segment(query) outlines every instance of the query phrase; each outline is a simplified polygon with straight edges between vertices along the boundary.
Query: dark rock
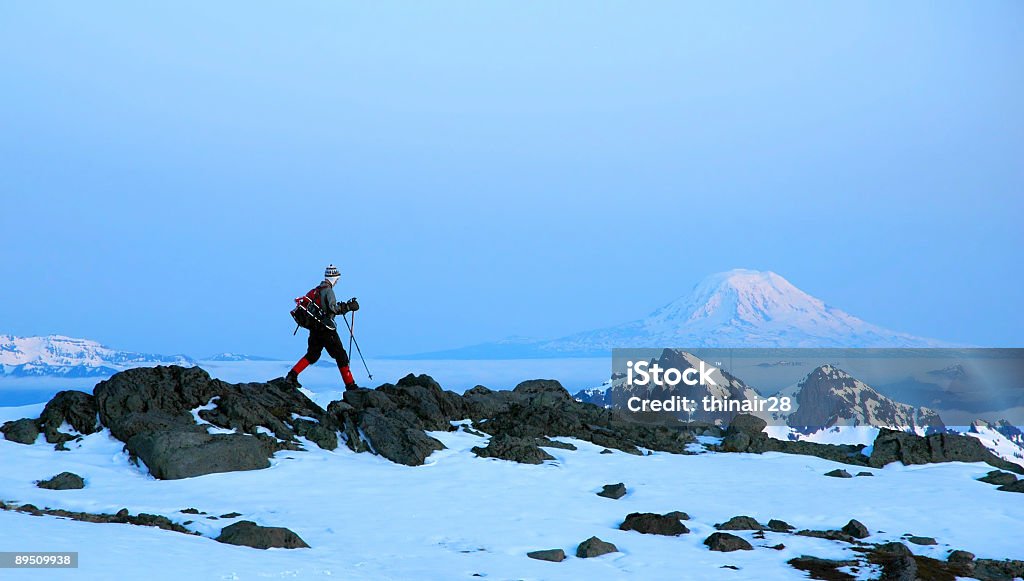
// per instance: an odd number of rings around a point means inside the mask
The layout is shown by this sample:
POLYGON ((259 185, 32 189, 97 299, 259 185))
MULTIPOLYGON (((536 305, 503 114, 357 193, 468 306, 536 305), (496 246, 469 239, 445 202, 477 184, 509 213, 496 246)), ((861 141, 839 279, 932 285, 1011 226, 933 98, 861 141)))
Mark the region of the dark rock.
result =
POLYGON ((562 562, 565 558, 565 552, 561 549, 550 549, 546 550, 540 550, 527 553, 527 556, 534 559, 553 562, 562 562))
POLYGON ((959 550, 953 550, 947 558, 948 562, 961 564, 973 562, 976 555, 967 551, 959 550))
POLYGON ((842 532, 854 538, 861 539, 866 538, 870 534, 866 526, 854 519, 851 519, 847 524, 842 527, 841 532, 842 532))
POLYGON ((236 518, 242 515, 241 514, 241 513, 234 512, 230 512, 219 516, 221 517, 219 518, 225 519, 229 519, 236 518))
MULTIPOLYGON (((125 442, 129 453, 143 460, 156 478, 179 478, 217 472, 264 468, 269 466, 269 457, 276 451, 301 449, 296 438, 302 436, 328 449, 337 447, 336 425, 332 416, 283 379, 262 383, 232 384, 213 379, 202 369, 158 366, 153 368, 136 368, 119 373, 97 385, 94 391, 94 400, 101 421, 115 437, 125 442), (233 430, 234 434, 209 435, 206 428, 197 424, 191 411, 201 407, 198 417, 216 427, 233 430), (261 427, 272 431, 274 438, 260 434, 261 427)), ((57 407, 67 416, 89 404, 79 396, 72 396, 68 404, 57 407)))
POLYGON ((596 494, 599 496, 614 499, 618 499, 624 496, 627 491, 624 483, 619 483, 615 484, 606 484, 601 491, 596 494))
POLYGON ((92 395, 79 391, 61 391, 56 394, 46 405, 39 419, 40 426, 45 434, 48 443, 57 444, 73 440, 76 436, 58 431, 65 422, 77 432, 88 435, 99 431, 101 427, 98 417, 98 409, 95 399, 92 395))
POLYGON ((1000 561, 992 559, 977 559, 974 564, 973 576, 979 579, 998 581, 1008 581, 1019 578, 1024 578, 1024 561, 1018 560, 1006 560, 1000 561))
POLYGON ((727 434, 720 445, 721 450, 727 452, 743 452, 747 451, 751 443, 751 437, 745 433, 737 432, 738 433, 727 434))
POLYGON ((0 432, 3 432, 5 439, 13 442, 30 445, 34 443, 40 434, 40 430, 37 421, 31 419, 25 418, 17 420, 6 422, 0 428, 0 432))
POLYGON ((767 547, 775 550, 783 550, 787 547, 783 544, 778 542, 778 544, 767 547))
POLYGON ((880 578, 881 581, 918 581, 918 569, 916 560, 911 556, 895 556, 883 563, 882 574, 880 578))
POLYGON ((673 511, 665 514, 669 516, 678 520, 689 520, 690 516, 686 513, 681 511, 673 511))
POLYGON ((801 530, 794 533, 796 535, 844 542, 853 543, 857 540, 850 535, 842 531, 836 530, 801 530))
POLYGON ((603 449, 600 453, 601 454, 610 454, 614 453, 612 451, 607 449, 603 449))
POLYGON ((599 556, 610 553, 618 552, 617 548, 614 544, 606 542, 595 536, 581 542, 577 549, 576 554, 577 558, 590 558, 599 556))
POLYGON ((717 530, 754 530, 759 531, 765 528, 753 518, 748 516, 736 516, 723 523, 714 525, 717 530))
POLYGON ((794 530, 796 528, 784 521, 777 519, 772 519, 768 521, 768 528, 775 532, 786 532, 794 530))
POLYGON ((884 555, 893 556, 909 556, 913 554, 907 546, 900 542, 890 542, 879 545, 875 548, 876 552, 884 555))
POLYGON ((763 432, 768 423, 765 420, 756 416, 741 413, 735 416, 731 421, 725 433, 726 437, 732 434, 742 433, 746 435, 752 440, 767 437, 763 432))
POLYGON ((907 538, 908 542, 919 545, 927 545, 925 546, 937 545, 936 539, 930 537, 918 536, 911 536, 907 538))
POLYGON ((712 551, 729 552, 740 550, 754 550, 749 542, 742 538, 729 533, 716 532, 712 534, 704 540, 704 544, 712 551))
POLYGON ((185 478, 214 473, 267 468, 270 464, 268 458, 273 452, 273 443, 259 437, 237 434, 223 434, 211 435, 196 427, 192 430, 177 430, 145 432, 134 436, 125 444, 129 451, 143 461, 155 478, 168 480, 185 478))
POLYGON ((671 514, 662 515, 654 513, 630 513, 620 525, 618 529, 626 531, 634 531, 646 534, 654 534, 668 536, 676 536, 690 532, 688 528, 681 523, 679 518, 671 514))
POLYGON ((435 451, 445 449, 441 442, 425 434, 423 430, 412 424, 413 420, 398 413, 385 413, 377 409, 368 409, 358 414, 358 426, 369 440, 374 452, 396 463, 412 466, 422 465, 427 457, 435 451))
POLYGON ((278 548, 292 549, 309 547, 299 536, 287 528, 279 527, 262 527, 251 521, 241 521, 224 528, 215 540, 222 543, 245 546, 261 549, 278 548))
MULTIPOLYGON (((537 444, 539 447, 547 447, 568 450, 575 451, 579 449, 576 446, 570 443, 553 440, 545 437, 535 439, 537 444)), ((476 435, 484 435, 479 433, 476 435)))
POLYGON ((835 469, 831 471, 824 474, 826 476, 841 478, 852 478, 852 475, 844 469, 835 469))
MULTIPOLYGON (((178 511, 184 514, 190 514, 194 515, 207 514, 204 512, 202 512, 195 508, 187 508, 180 511, 178 511)), ((127 509, 123 509, 126 511, 127 513, 127 509)))
POLYGON ((55 490, 81 489, 85 487, 85 480, 80 476, 70 472, 63 472, 47 480, 37 482, 36 486, 40 488, 55 490))
POLYGON ((872 467, 881 467, 897 460, 905 465, 910 465, 947 462, 985 462, 992 466, 1024 475, 1024 467, 1020 466, 997 457, 985 447, 978 439, 965 435, 945 433, 935 434, 924 437, 904 432, 881 428, 874 442, 869 462, 872 467))
POLYGON ((989 471, 985 476, 978 479, 979 481, 999 486, 1012 484, 1017 481, 1017 477, 1011 473, 998 470, 989 471))
POLYGON ((1020 493, 1024 492, 1024 479, 1022 479, 1010 484, 1003 485, 998 487, 997 490, 1004 491, 1020 493))
POLYGON ((861 471, 856 474, 857 477, 871 477, 875 476, 874 473, 866 471, 861 471))
POLYGON ((823 559, 811 556, 801 556, 787 561, 789 565, 796 569, 808 572, 813 579, 824 579, 838 581, 854 580, 856 578, 850 574, 837 570, 841 567, 857 566, 857 560, 831 560, 823 559))
POLYGON ((555 460, 552 456, 537 446, 534 440, 502 434, 492 437, 490 441, 486 447, 475 447, 471 449, 477 456, 503 459, 528 464, 540 464, 547 460, 555 460))

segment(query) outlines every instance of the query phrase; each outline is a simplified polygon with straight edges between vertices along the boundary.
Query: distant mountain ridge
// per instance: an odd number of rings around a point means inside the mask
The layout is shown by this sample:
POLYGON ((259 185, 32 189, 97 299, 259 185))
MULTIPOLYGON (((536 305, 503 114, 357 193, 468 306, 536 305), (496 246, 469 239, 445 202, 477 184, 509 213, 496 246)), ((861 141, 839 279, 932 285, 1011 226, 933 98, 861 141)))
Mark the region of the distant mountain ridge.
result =
POLYGON ((695 286, 690 293, 658 309, 645 318, 612 327, 579 333, 552 340, 509 340, 411 356, 415 358, 512 358, 605 356, 614 348, 741 347, 941 347, 949 344, 887 329, 861 320, 804 292, 774 272, 737 269, 709 276, 695 286))
POLYGON ((164 355, 117 350, 102 345, 96 341, 59 335, 28 337, 18 337, 10 335, 0 335, 0 375, 15 377, 49 376, 56 377, 104 377, 131 367, 158 365, 169 365, 194 366, 196 361, 185 355, 164 355))

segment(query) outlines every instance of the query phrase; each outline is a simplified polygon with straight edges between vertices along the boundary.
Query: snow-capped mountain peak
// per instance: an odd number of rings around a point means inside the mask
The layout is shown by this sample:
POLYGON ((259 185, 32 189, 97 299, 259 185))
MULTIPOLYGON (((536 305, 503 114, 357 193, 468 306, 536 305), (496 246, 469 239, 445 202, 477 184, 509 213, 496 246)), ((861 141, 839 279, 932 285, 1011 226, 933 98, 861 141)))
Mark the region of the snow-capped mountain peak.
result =
POLYGON ((28 337, 18 337, 10 335, 0 335, 0 374, 14 376, 40 376, 97 377, 110 375, 125 368, 159 364, 196 365, 192 359, 183 355, 162 355, 115 350, 92 340, 56 335, 28 337))

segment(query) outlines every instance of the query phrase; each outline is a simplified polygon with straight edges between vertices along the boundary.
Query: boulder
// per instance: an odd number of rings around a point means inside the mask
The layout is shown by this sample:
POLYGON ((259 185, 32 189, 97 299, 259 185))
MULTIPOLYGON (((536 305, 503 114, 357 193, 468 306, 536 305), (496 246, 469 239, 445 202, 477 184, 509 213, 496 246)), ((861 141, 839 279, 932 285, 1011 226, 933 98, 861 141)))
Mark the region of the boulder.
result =
POLYGON ((1017 481, 1017 477, 1011 473, 998 470, 994 470, 989 472, 984 476, 978 479, 979 481, 999 486, 1011 484, 1017 481))
POLYGON ((546 550, 540 550, 527 553, 527 557, 534 559, 553 562, 562 562, 565 558, 565 552, 561 549, 550 549, 546 550))
POLYGON ((81 489, 85 487, 85 480, 80 476, 71 472, 63 472, 47 480, 39 481, 36 483, 36 487, 53 490, 58 490, 81 489))
POLYGON ((918 569, 916 560, 911 556, 895 556, 885 561, 882 566, 882 574, 879 580, 886 581, 918 581, 918 569))
POLYGON ((601 491, 596 493, 599 496, 612 499, 618 499, 624 496, 627 492, 624 483, 618 483, 616 484, 608 484, 604 485, 601 491))
POLYGON ((626 531, 634 531, 645 534, 654 534, 668 536, 676 536, 690 532, 688 528, 682 524, 677 516, 670 514, 663 515, 654 513, 630 513, 620 525, 618 529, 626 531))
POLYGON ((720 445, 721 450, 727 452, 744 452, 748 450, 751 444, 751 437, 745 433, 738 432, 726 435, 720 445))
POLYGON ((951 563, 963 564, 973 562, 976 556, 970 552, 962 550, 953 550, 946 559, 951 563))
POLYGON ((867 471, 861 471, 856 474, 857 477, 873 477, 874 473, 867 471))
POLYGON ((751 440, 763 438, 768 436, 762 431, 767 427, 767 422, 763 419, 754 415, 741 413, 735 416, 731 421, 725 432, 726 437, 732 434, 742 433, 748 436, 751 440))
POLYGON ((554 460, 555 458, 537 446, 534 440, 505 434, 493 436, 486 447, 475 447, 471 449, 479 457, 497 458, 527 464, 540 464, 547 460, 554 460))
POLYGON ((874 442, 869 462, 872 467, 881 467, 892 462, 899 462, 908 465, 948 462, 985 462, 992 466, 1020 474, 1024 474, 1024 467, 1002 459, 990 452, 978 439, 960 434, 942 433, 922 437, 917 435, 885 428, 881 428, 874 442))
POLYGON ((787 532, 791 531, 796 528, 782 520, 776 519, 770 519, 768 522, 768 529, 775 532, 787 532))
POLYGON ((840 478, 852 478, 853 476, 848 472, 844 469, 835 469, 831 471, 824 474, 826 476, 840 478))
POLYGON ((40 426, 45 434, 48 443, 57 444, 72 440, 77 436, 59 431, 66 422, 73 429, 81 434, 89 435, 101 429, 96 401, 92 395, 79 391, 61 391, 56 394, 46 405, 39 419, 40 426))
POLYGON ((739 550, 754 550, 748 541, 738 536, 728 533, 716 532, 707 537, 703 542, 711 551, 728 552, 739 550))
POLYGON ((429 436, 421 429, 412 425, 415 421, 398 413, 390 413, 376 409, 368 409, 357 414, 357 425, 369 440, 371 450, 393 462, 410 466, 422 465, 427 457, 435 451, 444 449, 444 445, 439 441, 429 436))
POLYGON ((6 440, 18 443, 31 445, 36 441, 40 433, 38 422, 35 420, 25 418, 17 420, 5 422, 0 429, 3 433, 6 440))
POLYGON ((222 543, 245 546, 261 549, 278 548, 293 549, 310 547, 297 534, 287 528, 279 527, 262 527, 251 521, 240 521, 222 529, 220 534, 215 540, 222 543))
POLYGON ((618 552, 617 547, 613 544, 604 541, 594 536, 579 544, 576 553, 577 558, 590 558, 599 556, 610 553, 618 552))
POLYGON ((866 538, 870 534, 865 525, 854 519, 851 519, 847 524, 842 527, 841 532, 842 532, 856 539, 861 539, 866 538))
POLYGON ((723 523, 714 525, 717 530, 755 530, 757 531, 764 530, 764 527, 753 518, 748 516, 736 516, 723 523))
POLYGON ((181 429, 161 431, 150 431, 134 435, 125 445, 132 455, 143 461, 155 478, 168 480, 185 478, 213 473, 269 468, 269 456, 273 453, 274 445, 270 438, 238 434, 223 434, 211 435, 196 427, 190 430, 181 429))
POLYGON ((911 536, 907 537, 907 541, 914 544, 919 545, 928 546, 937 545, 937 540, 931 537, 917 536, 911 536))

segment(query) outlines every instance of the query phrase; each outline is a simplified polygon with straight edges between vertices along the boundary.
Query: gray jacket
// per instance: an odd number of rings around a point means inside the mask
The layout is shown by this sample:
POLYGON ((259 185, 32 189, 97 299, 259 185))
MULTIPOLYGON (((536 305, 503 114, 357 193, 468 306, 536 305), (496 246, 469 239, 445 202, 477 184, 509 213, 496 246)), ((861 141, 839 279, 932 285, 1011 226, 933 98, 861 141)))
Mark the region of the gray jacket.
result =
POLYGON ((335 315, 349 312, 343 303, 338 303, 335 293, 331 284, 324 280, 320 285, 320 289, 321 303, 324 314, 324 322, 331 326, 335 326, 335 315))

